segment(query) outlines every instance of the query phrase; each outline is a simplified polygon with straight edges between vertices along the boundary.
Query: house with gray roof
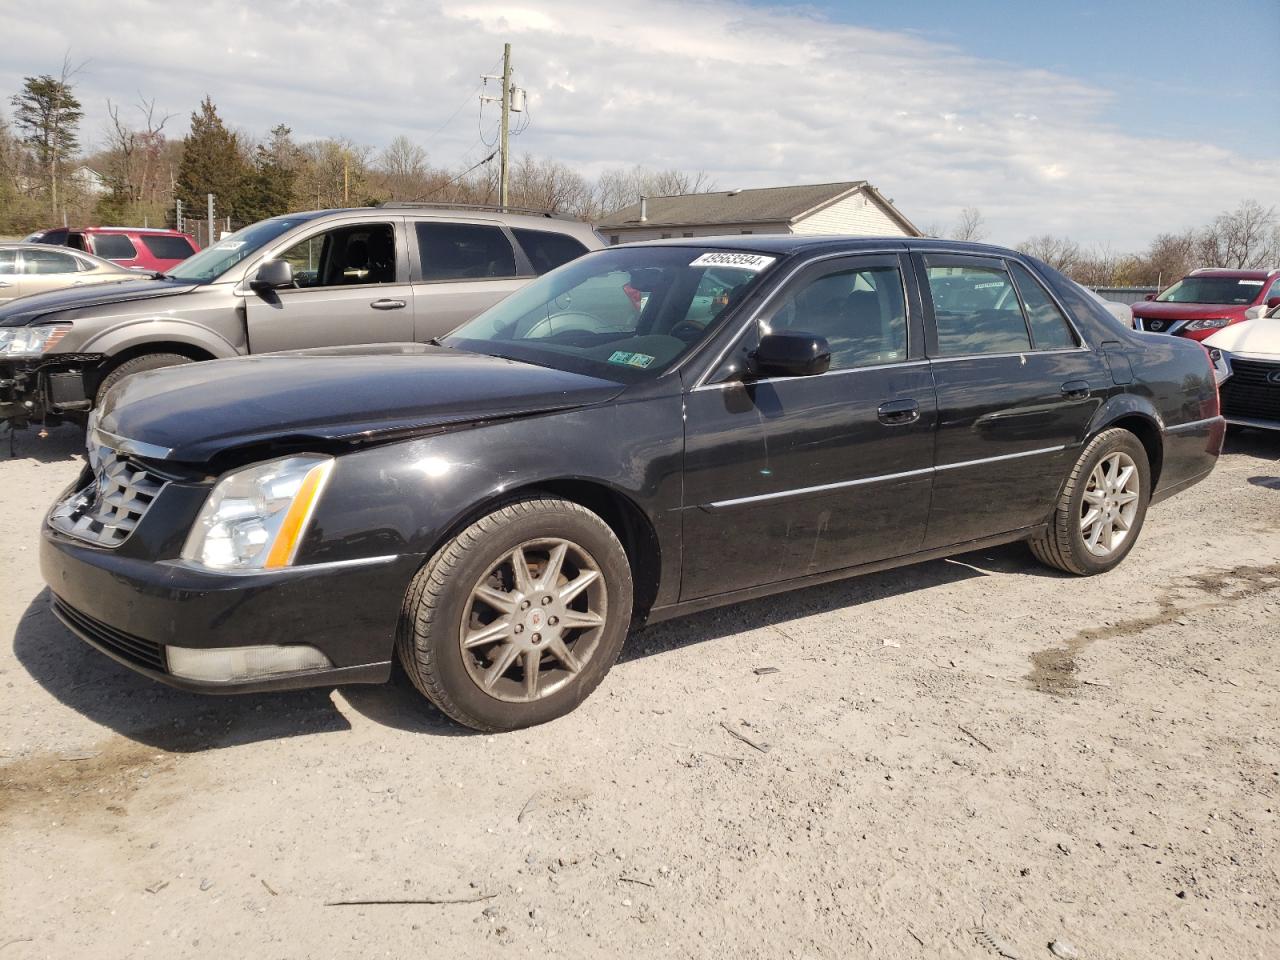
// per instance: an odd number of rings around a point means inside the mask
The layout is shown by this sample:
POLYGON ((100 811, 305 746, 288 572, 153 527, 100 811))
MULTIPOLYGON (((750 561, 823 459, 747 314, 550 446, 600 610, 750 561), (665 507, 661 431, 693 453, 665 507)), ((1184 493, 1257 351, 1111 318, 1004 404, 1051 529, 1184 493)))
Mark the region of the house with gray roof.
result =
POLYGON ((736 190, 662 197, 648 197, 602 218, 595 226, 610 244, 639 240, 740 234, 861 235, 922 237, 922 233, 880 191, 864 180, 833 183, 736 190))

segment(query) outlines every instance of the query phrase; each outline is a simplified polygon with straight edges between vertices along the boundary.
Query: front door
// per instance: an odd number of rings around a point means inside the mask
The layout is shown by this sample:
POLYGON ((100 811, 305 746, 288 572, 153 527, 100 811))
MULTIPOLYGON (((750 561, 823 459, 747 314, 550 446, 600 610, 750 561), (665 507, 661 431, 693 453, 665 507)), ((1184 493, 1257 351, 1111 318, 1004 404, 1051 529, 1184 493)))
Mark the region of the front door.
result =
POLYGON ((832 350, 831 370, 819 376, 741 381, 724 370, 686 395, 683 601, 910 554, 921 546, 928 514, 935 419, 934 391, 916 310, 909 310, 903 263, 897 255, 845 257, 816 264, 798 275, 750 327, 729 357, 751 351, 762 330, 807 332, 827 338, 832 350))
POLYGON ((521 254, 517 253, 505 228, 494 222, 464 222, 422 218, 412 223, 414 248, 412 281, 415 294, 414 336, 420 341, 442 336, 479 314, 524 285, 533 276, 533 269, 521 254))
POLYGON ((248 290, 244 293, 250 352, 257 353, 325 346, 414 340, 412 290, 409 282, 401 218, 381 218, 373 221, 347 222, 317 232, 269 256, 273 259, 282 259, 292 264, 295 287, 261 293, 248 290))
POLYGON ((1083 344, 1066 314, 1037 279, 1017 261, 991 257, 924 255, 917 262, 934 319, 930 349, 938 406, 936 470, 926 548, 947 546, 1016 530, 1046 521, 1095 412, 1114 386, 1103 359, 1083 344))

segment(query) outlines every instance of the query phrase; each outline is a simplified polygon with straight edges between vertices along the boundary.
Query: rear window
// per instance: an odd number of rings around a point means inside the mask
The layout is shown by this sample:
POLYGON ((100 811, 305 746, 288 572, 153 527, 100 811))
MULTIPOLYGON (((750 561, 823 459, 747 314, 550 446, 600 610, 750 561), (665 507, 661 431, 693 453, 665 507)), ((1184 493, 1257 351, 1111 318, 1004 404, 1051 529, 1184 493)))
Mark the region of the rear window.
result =
POLYGON ((569 236, 549 231, 513 228, 512 232, 538 275, 548 272, 586 253, 588 248, 577 240, 569 236))
POLYGON ((167 235, 145 235, 141 237, 143 244, 152 255, 158 259, 184 260, 195 252, 191 244, 186 238, 167 235))
POLYGON ((427 281, 478 280, 512 277, 516 275, 514 252, 508 239, 500 228, 488 225, 440 222, 418 222, 416 226, 421 279, 427 281))
POLYGON ((129 237, 119 234, 95 234, 92 239, 94 253, 101 257, 112 260, 133 259, 137 257, 137 251, 129 237))

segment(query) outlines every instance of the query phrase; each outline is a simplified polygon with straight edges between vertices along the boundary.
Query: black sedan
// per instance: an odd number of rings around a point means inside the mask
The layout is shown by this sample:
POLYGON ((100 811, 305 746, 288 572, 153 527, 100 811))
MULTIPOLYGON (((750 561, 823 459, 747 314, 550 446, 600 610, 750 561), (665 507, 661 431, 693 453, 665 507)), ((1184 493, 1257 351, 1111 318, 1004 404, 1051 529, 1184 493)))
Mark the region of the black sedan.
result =
POLYGON ((1109 571, 1133 548, 1149 505, 1202 480, 1215 465, 1225 430, 1207 352, 1191 340, 1152 337, 1124 328, 1072 282, 1036 260, 1005 249, 935 240, 746 237, 622 246, 588 255, 534 282, 439 342, 265 355, 141 373, 115 387, 89 429, 89 466, 47 516, 40 559, 58 617, 86 641, 145 675, 191 690, 226 692, 387 680, 397 658, 417 688, 456 721, 483 730, 509 730, 553 719, 580 704, 612 666, 631 627, 698 609, 1009 541, 1026 540, 1042 562, 1079 576, 1109 571))

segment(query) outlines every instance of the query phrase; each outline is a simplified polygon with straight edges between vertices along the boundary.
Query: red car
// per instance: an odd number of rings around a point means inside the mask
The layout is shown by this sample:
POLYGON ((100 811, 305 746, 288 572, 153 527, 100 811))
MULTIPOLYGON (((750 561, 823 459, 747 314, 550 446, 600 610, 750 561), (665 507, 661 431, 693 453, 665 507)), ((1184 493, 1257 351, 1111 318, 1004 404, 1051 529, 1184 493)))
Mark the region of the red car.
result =
POLYGON ((1146 301, 1132 304, 1137 329, 1150 332, 1174 334, 1196 340, 1203 340, 1222 328, 1251 318, 1280 305, 1280 270, 1243 270, 1205 268, 1194 271, 1157 295, 1148 296, 1146 301))
POLYGON ((32 242, 67 246, 89 252, 127 268, 147 272, 166 272, 201 249, 190 235, 172 229, 127 227, 99 227, 50 229, 35 236, 32 242))

